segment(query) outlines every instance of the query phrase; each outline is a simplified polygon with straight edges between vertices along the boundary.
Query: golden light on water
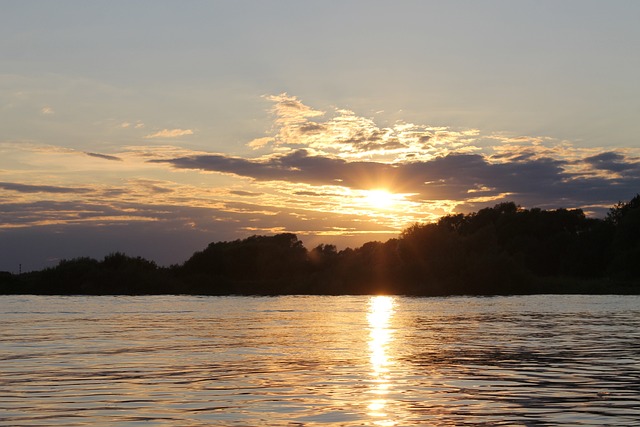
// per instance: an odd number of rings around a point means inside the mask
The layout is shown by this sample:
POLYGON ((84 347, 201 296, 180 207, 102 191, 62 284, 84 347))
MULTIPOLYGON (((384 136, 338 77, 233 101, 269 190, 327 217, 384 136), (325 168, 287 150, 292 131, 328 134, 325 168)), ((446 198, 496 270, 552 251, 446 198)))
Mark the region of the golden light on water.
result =
POLYGON ((387 296, 376 296, 371 298, 369 303, 368 320, 370 331, 370 337, 369 344, 370 354, 372 383, 373 385, 371 391, 373 397, 368 405, 369 415, 378 419, 375 425, 386 426, 392 426, 396 424, 389 416, 386 409, 387 403, 386 395, 388 394, 392 384, 390 376, 389 367, 393 363, 389 355, 388 348, 393 338, 390 326, 390 321, 393 315, 394 301, 393 297, 387 296))

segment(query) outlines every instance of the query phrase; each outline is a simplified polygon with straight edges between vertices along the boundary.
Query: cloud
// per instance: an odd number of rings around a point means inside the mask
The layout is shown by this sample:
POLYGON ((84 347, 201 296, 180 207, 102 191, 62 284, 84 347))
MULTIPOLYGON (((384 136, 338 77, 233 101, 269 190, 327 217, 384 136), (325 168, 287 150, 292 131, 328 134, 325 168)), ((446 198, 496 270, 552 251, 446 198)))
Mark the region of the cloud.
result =
POLYGON ((596 169, 620 173, 630 171, 640 171, 640 161, 631 161, 621 153, 613 152, 603 152, 603 153, 585 158, 584 162, 596 169))
POLYGON ((640 177, 637 162, 622 155, 595 156, 584 159, 585 163, 596 163, 600 168, 603 161, 614 162, 616 170, 623 174, 615 177, 595 176, 587 172, 576 174, 568 170, 571 164, 568 160, 546 157, 536 158, 521 156, 505 161, 493 162, 491 156, 482 154, 453 153, 431 159, 391 164, 373 161, 350 161, 334 157, 310 154, 307 150, 301 149, 283 154, 276 154, 263 158, 251 159, 222 155, 199 155, 163 160, 152 160, 152 162, 166 162, 179 169, 191 169, 232 174, 260 181, 282 181, 294 184, 308 184, 314 186, 338 186, 358 190, 385 188, 393 192, 414 194, 413 199, 425 202, 439 200, 453 200, 475 206, 475 199, 485 203, 506 198, 517 201, 526 206, 577 207, 582 205, 605 204, 628 198, 640 187, 640 177))
POLYGON ((297 97, 288 95, 285 93, 278 95, 265 96, 267 97, 265 98, 275 103, 272 112, 276 115, 276 122, 282 125, 285 125, 299 123, 304 123, 308 118, 317 117, 324 115, 324 112, 314 109, 302 103, 297 97))
MULTIPOLYGON (((183 262, 197 250, 203 249, 210 241, 212 235, 204 234, 199 230, 186 228, 168 228, 166 224, 155 222, 123 222, 99 227, 92 224, 61 225, 57 224, 7 229, 1 231, 0 248, 0 271, 17 271, 20 264, 23 272, 55 266, 60 259, 71 259, 79 257, 89 257, 100 259, 112 252, 124 252, 131 256, 140 256, 157 262, 163 266, 183 262)), ((220 237, 230 240, 234 237, 221 228, 215 231, 220 237)))
POLYGON ((299 209, 282 209, 242 203, 230 203, 224 210, 184 206, 113 203, 109 206, 105 205, 75 202, 42 202, 22 204, 0 204, 0 270, 14 271, 21 263, 25 272, 55 265, 49 260, 87 256, 100 259, 109 253, 117 251, 154 260, 163 265, 183 262, 197 250, 201 250, 212 241, 231 240, 256 234, 270 234, 286 230, 297 233, 301 239, 316 243, 326 242, 328 237, 345 234, 356 237, 347 241, 341 240, 343 246, 361 244, 369 240, 395 237, 397 230, 379 226, 366 217, 336 213, 330 222, 326 220, 326 214, 299 209), (379 234, 362 233, 363 227, 379 234))
POLYGON ((454 149, 467 152, 477 150, 471 143, 479 133, 474 129, 460 130, 401 122, 397 122, 387 127, 379 127, 372 118, 362 117, 349 110, 337 108, 329 113, 313 109, 303 104, 298 98, 284 94, 267 97, 274 105, 272 111, 274 118, 273 137, 266 137, 251 141, 248 145, 252 148, 264 148, 267 144, 272 143, 280 148, 286 147, 293 149, 304 147, 320 152, 333 154, 351 158, 369 158, 392 159, 443 155, 454 149))
POLYGON ((232 194, 245 197, 256 197, 261 195, 264 193, 246 191, 240 190, 232 190, 228 192, 231 194, 232 194))
POLYGON ((173 193, 174 191, 173 189, 162 186, 163 182, 161 181, 142 179, 137 179, 129 181, 131 184, 139 186, 145 191, 149 192, 153 194, 164 194, 173 193))
POLYGON ((83 153, 89 156, 112 161, 123 161, 123 159, 119 157, 110 155, 95 153, 89 152, 85 152, 83 153))
POLYGON ((261 138, 257 138, 251 141, 247 144, 247 146, 255 150, 255 149, 259 149, 264 147, 268 145, 270 143, 275 141, 272 137, 263 137, 261 138))
POLYGON ((91 189, 79 187, 64 187, 45 185, 35 185, 15 183, 5 182, 0 182, 0 188, 5 190, 23 193, 58 193, 62 194, 73 193, 86 193, 92 191, 91 189))
POLYGON ((164 129, 155 133, 147 135, 143 138, 149 139, 156 138, 174 138, 188 135, 192 135, 195 133, 189 129, 181 129, 175 128, 177 129, 164 129))
POLYGON ((44 115, 51 115, 55 114, 55 112, 52 107, 46 106, 41 109, 41 113, 44 115))
POLYGON ((332 197, 341 196, 340 194, 335 192, 317 191, 312 191, 304 190, 302 191, 294 191, 293 194, 299 196, 320 197, 332 197))
POLYGON ((140 121, 138 121, 135 123, 125 122, 121 123, 120 127, 125 129, 133 127, 135 129, 140 129, 145 127, 144 123, 140 121))
POLYGON ((283 154, 276 154, 263 159, 248 159, 218 154, 214 155, 199 155, 176 158, 172 159, 150 160, 151 163, 170 163, 174 168, 183 169, 196 169, 205 171, 227 173, 250 178, 260 181, 283 181, 316 185, 335 185, 339 183, 342 186, 361 189, 392 185, 396 183, 400 186, 399 166, 375 162, 367 162, 359 161, 349 162, 343 159, 323 156, 311 156, 307 150, 301 149, 283 154))
MULTIPOLYGON (((449 213, 473 211, 509 199, 525 207, 566 208, 578 207, 601 215, 618 200, 630 200, 640 189, 640 158, 634 149, 587 149, 547 137, 485 133, 478 130, 401 122, 379 124, 373 118, 363 117, 350 110, 336 108, 321 111, 305 105, 298 98, 283 94, 270 97, 273 122, 266 135, 250 141, 245 155, 196 151, 176 144, 164 145, 158 143, 120 147, 117 156, 29 142, 0 142, 0 164, 2 171, 1 191, 8 197, 0 198, 0 228, 3 238, 11 232, 15 243, 35 229, 76 235, 77 229, 121 230, 120 238, 143 238, 155 242, 171 242, 170 235, 194 235, 188 254, 201 248, 200 242, 285 231, 321 239, 315 242, 332 243, 337 236, 360 236, 362 240, 392 237, 413 222, 434 220, 449 213), (394 193, 394 205, 379 209, 366 202, 368 190, 385 189, 394 193), (29 183, 20 183, 27 174, 36 173, 45 178, 29 183), (106 160, 102 162, 78 161, 80 155, 106 160), (169 174, 167 170, 193 171, 169 174)), ((193 134, 191 130, 165 129, 146 137, 167 138, 193 134)), ((165 253, 174 249, 167 243, 165 253)))

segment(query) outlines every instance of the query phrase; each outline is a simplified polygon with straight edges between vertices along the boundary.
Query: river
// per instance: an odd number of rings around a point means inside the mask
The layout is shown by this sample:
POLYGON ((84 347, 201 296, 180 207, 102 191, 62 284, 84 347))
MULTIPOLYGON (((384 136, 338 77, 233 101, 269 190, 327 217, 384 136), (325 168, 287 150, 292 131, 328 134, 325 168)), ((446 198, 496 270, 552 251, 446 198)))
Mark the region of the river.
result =
POLYGON ((640 425, 640 296, 544 296, 420 298, 383 296, 204 297, 184 296, 102 297, 0 296, 0 426, 274 426, 573 425, 640 425))

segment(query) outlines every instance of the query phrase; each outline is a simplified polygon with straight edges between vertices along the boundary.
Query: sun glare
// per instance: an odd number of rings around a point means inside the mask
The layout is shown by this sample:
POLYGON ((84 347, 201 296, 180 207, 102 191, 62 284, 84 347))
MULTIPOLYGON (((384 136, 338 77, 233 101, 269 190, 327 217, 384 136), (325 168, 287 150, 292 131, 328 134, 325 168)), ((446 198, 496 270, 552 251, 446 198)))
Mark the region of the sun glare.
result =
POLYGON ((364 196, 366 203, 373 207, 380 209, 389 208, 393 206, 396 201, 396 196, 388 191, 381 189, 377 189, 373 190, 367 190, 364 196))

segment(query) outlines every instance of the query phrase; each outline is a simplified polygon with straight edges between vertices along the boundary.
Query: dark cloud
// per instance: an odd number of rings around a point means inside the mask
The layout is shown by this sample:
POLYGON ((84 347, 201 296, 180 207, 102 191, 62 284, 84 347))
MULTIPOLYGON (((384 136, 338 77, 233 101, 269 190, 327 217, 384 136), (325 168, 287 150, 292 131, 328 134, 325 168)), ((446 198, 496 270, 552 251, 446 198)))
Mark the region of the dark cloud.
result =
POLYGON ((92 191, 91 189, 79 187, 64 187, 44 185, 35 185, 15 183, 5 182, 0 182, 0 188, 5 190, 14 191, 22 193, 86 193, 92 191))
MULTIPOLYGON (((325 213, 296 208, 271 207, 248 203, 230 202, 215 208, 168 205, 151 205, 139 203, 113 203, 109 205, 75 202, 38 201, 40 202, 0 204, 0 270, 17 271, 18 264, 23 264, 23 271, 35 270, 54 265, 59 259, 86 256, 100 258, 112 252, 121 251, 133 256, 139 255, 165 265, 182 262, 212 241, 233 240, 256 234, 271 234, 285 230, 295 232, 302 238, 312 238, 327 244, 334 241, 332 236, 322 235, 339 229, 347 235, 350 229, 359 236, 358 243, 375 239, 375 234, 362 234, 362 230, 383 231, 385 239, 397 235, 397 230, 377 224, 365 216, 337 213, 328 221, 325 213)), ((356 240, 351 239, 352 246, 356 240)))
POLYGON ((252 160, 221 155, 205 155, 184 157, 164 160, 150 160, 155 163, 168 163, 178 169, 195 169, 233 174, 252 178, 261 181, 284 181, 317 185, 334 185, 338 182, 345 186, 355 188, 364 189, 385 185, 395 173, 396 166, 373 162, 348 162, 341 159, 319 156, 310 156, 306 150, 297 150, 285 155, 273 156, 266 161, 252 160))
POLYGON ((163 194, 172 193, 175 191, 172 189, 154 185, 151 185, 146 187, 150 191, 155 194, 163 194))
POLYGON ((605 152, 597 155, 585 158, 584 162, 596 169, 614 172, 622 172, 632 170, 638 170, 640 167, 640 162, 635 161, 631 161, 622 154, 614 152, 605 152))
MULTIPOLYGON (((213 239, 211 235, 204 234, 199 230, 189 229, 185 227, 177 229, 168 228, 165 224, 151 222, 141 223, 131 223, 121 222, 110 226, 96 226, 92 224, 60 225, 50 225, 9 229, 0 231, 0 271, 17 272, 19 263, 23 272, 37 270, 55 266, 62 259, 71 259, 85 256, 100 259, 112 252, 124 252, 132 256, 141 256, 163 265, 181 263, 197 250, 201 250, 213 239)), ((219 230, 221 237, 231 237, 224 234, 224 228, 219 230)))
POLYGON ((611 168, 615 166, 618 172, 627 172, 620 177, 604 177, 587 173, 578 174, 567 172, 570 162, 547 157, 537 158, 526 155, 520 155, 505 162, 493 163, 489 157, 479 154, 451 154, 428 160, 392 164, 370 161, 347 161, 343 159, 325 156, 312 156, 305 150, 299 150, 281 155, 275 155, 263 160, 254 160, 221 155, 192 156, 159 161, 168 163, 177 168, 196 169, 234 174, 262 181, 283 181, 316 185, 339 185, 355 189, 369 189, 383 187, 396 192, 417 193, 418 200, 455 200, 463 202, 481 197, 495 197, 507 193, 527 206, 542 203, 556 207, 600 203, 606 204, 625 199, 635 194, 640 186, 636 162, 614 153, 606 153, 584 159, 586 163, 611 168))
POLYGON ((103 197, 110 198, 116 198, 126 194, 129 194, 131 192, 127 189, 121 188, 108 188, 106 189, 102 189, 99 194, 103 197))
POLYGON ((124 160, 116 156, 109 155, 97 153, 87 152, 83 153, 89 156, 112 161, 122 161, 124 160))
MULTIPOLYGON (((33 225, 45 222, 64 222, 79 223, 88 220, 98 218, 113 218, 114 220, 119 216, 131 216, 133 212, 130 208, 128 212, 123 208, 120 208, 113 204, 91 203, 67 201, 51 201, 44 200, 27 203, 6 203, 0 204, 0 225, 9 224, 13 226, 28 225, 33 225)), ((136 209, 138 215, 141 211, 136 209)), ((144 213, 148 216, 148 211, 144 213)))

